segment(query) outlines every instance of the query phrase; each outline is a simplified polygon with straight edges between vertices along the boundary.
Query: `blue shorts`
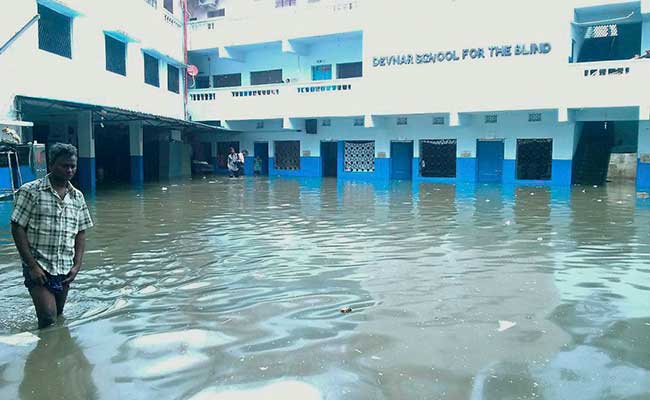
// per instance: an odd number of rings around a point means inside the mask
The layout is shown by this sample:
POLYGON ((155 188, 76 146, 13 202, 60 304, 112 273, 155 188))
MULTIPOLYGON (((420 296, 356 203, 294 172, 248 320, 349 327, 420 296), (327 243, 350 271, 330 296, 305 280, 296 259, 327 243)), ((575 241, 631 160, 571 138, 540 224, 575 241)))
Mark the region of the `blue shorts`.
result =
MULTIPOLYGON (((64 275, 53 275, 44 270, 44 272, 47 278, 47 282, 45 283, 44 287, 54 294, 61 294, 69 285, 62 282, 68 276, 64 275)), ((32 280, 30 276, 28 267, 23 267, 24 285, 30 290, 34 287, 39 285, 38 283, 32 280)))

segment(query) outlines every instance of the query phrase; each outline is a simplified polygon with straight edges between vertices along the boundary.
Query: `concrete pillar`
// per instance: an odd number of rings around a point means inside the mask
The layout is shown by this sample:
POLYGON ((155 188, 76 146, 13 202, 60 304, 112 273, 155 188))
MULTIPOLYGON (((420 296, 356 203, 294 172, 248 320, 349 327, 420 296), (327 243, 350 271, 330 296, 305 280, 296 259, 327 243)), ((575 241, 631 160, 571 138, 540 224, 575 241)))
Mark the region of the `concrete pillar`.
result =
POLYGON ((218 146, 216 141, 212 141, 211 144, 211 149, 210 162, 213 166, 214 173, 217 174, 218 172, 218 161, 217 156, 218 146))
POLYGON ((79 155, 78 162, 78 177, 80 188, 84 193, 91 194, 95 194, 96 186, 95 141, 92 111, 83 111, 78 114, 77 119, 77 128, 78 150, 79 155))
POLYGON ((141 121, 129 122, 130 157, 130 180, 133 185, 141 185, 144 181, 144 171, 143 148, 143 126, 141 121))
POLYGON ((642 120, 639 124, 638 151, 639 156, 637 170, 637 188, 639 191, 650 192, 650 121, 642 120))

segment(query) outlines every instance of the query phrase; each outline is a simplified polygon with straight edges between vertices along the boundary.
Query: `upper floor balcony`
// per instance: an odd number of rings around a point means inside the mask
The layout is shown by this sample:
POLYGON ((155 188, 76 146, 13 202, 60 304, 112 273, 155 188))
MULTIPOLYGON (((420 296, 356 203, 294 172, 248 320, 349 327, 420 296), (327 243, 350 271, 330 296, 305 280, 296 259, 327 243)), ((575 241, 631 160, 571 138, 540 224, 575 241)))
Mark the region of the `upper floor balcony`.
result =
POLYGON ((233 46, 324 35, 363 30, 363 0, 260 0, 256 1, 246 0, 214 3, 220 8, 199 5, 208 0, 195 0, 194 7, 190 6, 191 20, 189 26, 189 50, 213 49, 223 46, 233 46))
POLYGON ((281 119, 286 117, 293 118, 305 118, 335 116, 353 116, 365 114, 365 106, 366 90, 363 78, 353 78, 303 83, 282 83, 263 85, 254 85, 226 88, 190 89, 189 110, 192 119, 196 121, 220 120, 281 119))

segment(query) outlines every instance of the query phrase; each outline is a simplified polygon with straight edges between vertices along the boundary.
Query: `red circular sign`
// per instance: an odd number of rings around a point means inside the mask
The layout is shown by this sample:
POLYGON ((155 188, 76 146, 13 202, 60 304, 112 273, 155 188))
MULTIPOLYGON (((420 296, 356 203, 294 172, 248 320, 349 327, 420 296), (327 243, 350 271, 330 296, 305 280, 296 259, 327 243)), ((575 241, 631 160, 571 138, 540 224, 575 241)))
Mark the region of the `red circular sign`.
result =
POLYGON ((187 71, 188 75, 193 76, 191 77, 197 76, 199 71, 198 69, 199 68, 194 65, 188 65, 187 67, 187 71))

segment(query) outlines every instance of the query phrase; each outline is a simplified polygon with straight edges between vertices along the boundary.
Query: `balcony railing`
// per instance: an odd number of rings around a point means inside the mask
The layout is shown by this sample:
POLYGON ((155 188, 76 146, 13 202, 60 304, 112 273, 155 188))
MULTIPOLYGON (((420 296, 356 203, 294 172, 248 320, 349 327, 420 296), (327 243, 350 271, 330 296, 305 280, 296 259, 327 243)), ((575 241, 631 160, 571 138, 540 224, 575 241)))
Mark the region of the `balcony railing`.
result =
POLYGON ((324 115, 345 115, 353 111, 358 116, 360 111, 354 109, 363 107, 363 91, 362 87, 363 77, 337 80, 300 83, 282 83, 274 84, 223 88, 191 89, 189 94, 190 102, 190 112, 194 120, 223 119, 243 119, 250 118, 251 107, 256 107, 256 114, 261 113, 258 118, 282 118, 289 109, 296 116, 313 116, 314 112, 324 115))

